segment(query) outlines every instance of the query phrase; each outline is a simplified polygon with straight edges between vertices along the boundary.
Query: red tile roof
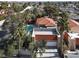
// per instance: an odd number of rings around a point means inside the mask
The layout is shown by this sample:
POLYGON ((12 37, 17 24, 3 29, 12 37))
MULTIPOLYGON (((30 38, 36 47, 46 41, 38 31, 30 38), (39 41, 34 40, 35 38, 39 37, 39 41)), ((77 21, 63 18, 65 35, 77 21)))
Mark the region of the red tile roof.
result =
POLYGON ((43 18, 37 18, 36 24, 39 25, 51 26, 55 26, 56 24, 54 20, 50 18, 46 17, 41 17, 43 18))
POLYGON ((78 22, 74 20, 71 19, 67 22, 69 22, 69 25, 68 25, 71 30, 71 31, 75 32, 79 32, 79 22, 78 22))
POLYGON ((79 26, 79 23, 76 21, 71 19, 70 21, 69 19, 69 27, 72 27, 79 26))

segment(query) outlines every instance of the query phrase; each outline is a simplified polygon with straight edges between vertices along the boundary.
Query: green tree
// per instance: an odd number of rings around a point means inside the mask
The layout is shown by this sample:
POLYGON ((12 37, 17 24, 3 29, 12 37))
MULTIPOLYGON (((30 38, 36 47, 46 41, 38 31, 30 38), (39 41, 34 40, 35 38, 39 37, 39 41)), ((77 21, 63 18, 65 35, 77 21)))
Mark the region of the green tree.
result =
POLYGON ((15 50, 15 46, 12 44, 10 45, 8 45, 7 49, 6 53, 7 51, 7 56, 10 57, 12 57, 14 54, 15 50))
POLYGON ((5 18, 5 16, 1 15, 0 18, 0 20, 4 20, 5 18))
POLYGON ((31 41, 29 45, 29 50, 31 51, 31 55, 34 59, 35 58, 37 57, 37 53, 41 54, 39 55, 42 56, 42 53, 45 52, 46 42, 47 41, 41 40, 41 41, 37 42, 39 41, 34 42, 36 41, 31 41), (38 51, 39 51, 39 52, 38 53, 38 51))
POLYGON ((24 3, 23 6, 23 8, 26 8, 28 5, 28 3, 24 3))
POLYGON ((13 3, 12 6, 12 7, 15 12, 19 12, 23 10, 23 9, 22 5, 21 5, 17 3, 13 3))
POLYGON ((44 9, 46 13, 49 17, 54 18, 56 19, 59 15, 60 9, 57 7, 53 5, 46 5, 44 8, 44 9))
POLYGON ((6 2, 1 2, 1 5, 2 9, 7 9, 8 7, 8 3, 6 2))
POLYGON ((60 47, 59 49, 62 50, 60 52, 62 53, 59 55, 63 56, 63 52, 64 52, 63 48, 64 44, 63 36, 63 32, 66 31, 68 32, 69 31, 68 22, 68 17, 66 13, 62 12, 60 15, 60 17, 62 18, 58 19, 57 23, 58 21, 58 28, 61 36, 60 41, 60 45, 59 43, 60 47))
POLYGON ((0 49, 0 58, 4 57, 4 50, 0 49))
MULTIPOLYGON (((12 57, 14 53, 18 48, 19 51, 22 47, 24 40, 26 36, 26 30, 25 30, 23 21, 22 16, 21 14, 13 15, 12 14, 8 14, 7 19, 8 23, 6 23, 7 26, 6 27, 10 32, 12 39, 11 37, 9 41, 9 38, 7 42, 6 40, 5 49, 4 48, 5 52, 5 55, 8 57, 12 57)), ((5 43, 5 42, 4 41, 4 43, 5 43)))

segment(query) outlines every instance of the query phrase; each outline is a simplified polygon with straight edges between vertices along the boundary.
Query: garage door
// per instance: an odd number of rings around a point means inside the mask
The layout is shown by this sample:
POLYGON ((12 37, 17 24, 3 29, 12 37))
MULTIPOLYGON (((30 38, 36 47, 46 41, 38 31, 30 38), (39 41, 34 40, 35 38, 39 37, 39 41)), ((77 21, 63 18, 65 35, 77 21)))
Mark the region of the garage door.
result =
POLYGON ((57 46, 57 41, 50 41, 52 42, 47 42, 46 46, 57 46))

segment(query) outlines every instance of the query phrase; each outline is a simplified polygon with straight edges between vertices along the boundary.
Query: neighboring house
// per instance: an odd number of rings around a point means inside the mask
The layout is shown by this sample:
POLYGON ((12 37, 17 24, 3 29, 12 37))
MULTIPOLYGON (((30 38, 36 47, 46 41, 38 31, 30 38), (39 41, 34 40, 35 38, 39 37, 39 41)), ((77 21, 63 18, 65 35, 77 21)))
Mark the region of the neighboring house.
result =
MULTIPOLYGON (((79 23, 76 21, 71 19, 67 22, 69 22, 68 27, 71 29, 68 31, 74 33, 72 32, 76 33, 79 33, 79 23)), ((64 34, 64 39, 67 40, 68 38, 68 34, 69 33, 65 32, 64 32, 63 36, 64 34)))
MULTIPOLYGON (((67 21, 69 22, 68 26, 70 30, 68 31, 74 33, 79 33, 79 23, 77 21, 70 19, 67 21)), ((69 38, 68 32, 64 31, 63 34, 63 38, 66 44, 68 45, 68 36, 69 38)), ((78 40, 77 43, 79 42, 78 40)))
POLYGON ((64 40, 67 41, 68 41, 68 45, 70 49, 79 49, 79 33, 72 32, 66 33, 68 32, 64 32, 64 40))
POLYGON ((55 27, 56 25, 55 21, 53 21, 55 20, 47 17, 40 17, 42 18, 37 18, 36 23, 36 25, 41 26, 52 27, 52 26, 55 27))
MULTIPOLYGON (((69 41, 69 42, 75 42, 76 47, 78 47, 79 48, 79 23, 77 21, 71 19, 68 21, 69 22, 68 26, 69 26, 70 29, 68 33, 67 32, 64 32, 63 36, 64 36, 64 39, 65 41, 69 41), (73 40, 72 38, 74 38, 73 40), (71 40, 72 39, 72 40, 71 40), (75 40, 75 41, 74 40, 75 40)), ((74 43, 70 44, 68 44, 73 46, 74 43)))
POLYGON ((71 58, 79 58, 79 33, 68 33, 68 37, 69 45, 68 43, 69 49, 65 51, 64 56, 64 57, 71 58))
POLYGON ((69 26, 71 32, 78 32, 79 34, 79 22, 78 22, 74 20, 71 19, 67 22, 69 22, 68 26, 69 26))
POLYGON ((58 42, 57 38, 58 32, 56 28, 35 28, 33 29, 32 38, 36 41, 44 40, 48 42, 47 43, 46 45, 48 46, 57 47, 57 42, 58 42))

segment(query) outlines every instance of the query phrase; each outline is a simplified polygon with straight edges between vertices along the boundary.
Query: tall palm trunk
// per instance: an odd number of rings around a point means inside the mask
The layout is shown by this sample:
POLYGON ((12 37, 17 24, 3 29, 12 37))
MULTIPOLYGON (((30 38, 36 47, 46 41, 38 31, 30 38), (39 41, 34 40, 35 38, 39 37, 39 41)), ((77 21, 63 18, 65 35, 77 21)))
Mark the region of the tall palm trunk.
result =
POLYGON ((59 34, 61 35, 60 40, 60 45, 61 43, 60 47, 61 51, 59 52, 61 52, 60 56, 63 57, 63 33, 59 34))
POLYGON ((60 47, 59 48, 60 52, 60 56, 63 57, 65 56, 63 56, 64 50, 63 48, 64 44, 64 40, 63 35, 64 37, 63 32, 66 30, 68 30, 68 25, 67 20, 63 19, 65 18, 60 18, 62 19, 59 19, 58 24, 59 24, 58 28, 59 26, 60 36, 61 36, 60 39, 60 47))

